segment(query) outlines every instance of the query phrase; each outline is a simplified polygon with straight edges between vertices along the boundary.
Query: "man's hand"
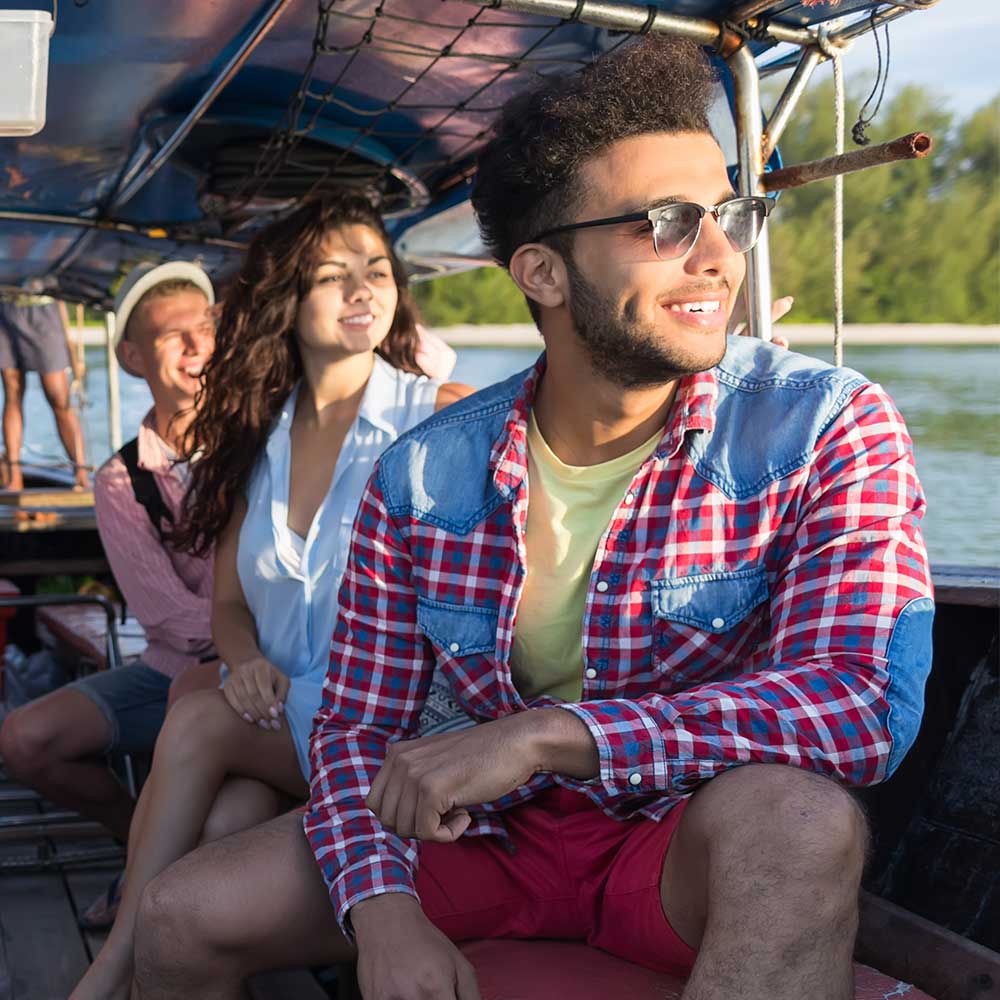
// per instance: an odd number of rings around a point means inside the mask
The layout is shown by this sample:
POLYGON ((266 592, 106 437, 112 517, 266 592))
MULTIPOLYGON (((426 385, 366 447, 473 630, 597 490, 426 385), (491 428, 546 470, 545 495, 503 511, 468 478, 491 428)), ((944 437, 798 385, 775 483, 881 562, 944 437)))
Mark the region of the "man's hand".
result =
POLYGON ((598 751, 586 726, 571 713, 555 708, 530 710, 457 732, 393 743, 365 801, 384 826, 401 836, 446 843, 457 840, 472 821, 466 806, 495 801, 525 783, 538 771, 555 771, 585 780, 598 772, 598 751))
MULTIPOLYGON (((728 332, 732 334, 746 335, 746 299, 744 294, 740 294, 737 299, 736 305, 730 317, 728 332)), ((791 309, 794 303, 794 299, 791 295, 775 299, 772 303, 771 316, 772 324, 778 323, 791 309)), ((781 334, 772 332, 771 343, 788 350, 789 346, 789 340, 781 334)))
POLYGON ((256 657, 231 668, 223 686, 223 693, 229 705, 249 723, 255 722, 263 728, 281 729, 280 718, 284 711, 284 704, 290 685, 289 677, 263 657, 256 657))
POLYGON ((414 898, 406 894, 394 893, 369 898, 351 908, 350 915, 358 946, 358 980, 364 1000, 481 1000, 474 969, 452 942, 429 921, 414 898))

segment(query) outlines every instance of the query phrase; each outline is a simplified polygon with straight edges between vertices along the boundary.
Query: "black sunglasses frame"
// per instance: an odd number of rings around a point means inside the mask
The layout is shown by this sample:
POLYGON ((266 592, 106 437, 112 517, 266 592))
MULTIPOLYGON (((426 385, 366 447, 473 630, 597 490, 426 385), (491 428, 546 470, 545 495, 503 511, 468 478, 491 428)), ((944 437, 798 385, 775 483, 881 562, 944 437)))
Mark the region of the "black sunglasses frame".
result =
MULTIPOLYGON (((644 221, 649 221, 654 245, 654 253, 656 249, 655 229, 663 213, 678 206, 691 207, 698 211, 699 217, 694 237, 688 249, 682 254, 669 258, 663 258, 657 253, 661 260, 679 259, 693 248, 700 234, 700 228, 706 214, 711 214, 718 223, 720 211, 729 206, 739 203, 754 202, 764 206, 764 217, 765 223, 776 203, 776 198, 761 196, 734 197, 711 207, 692 202, 674 202, 645 211, 569 224, 552 228, 537 235, 527 242, 539 242, 550 236, 582 229, 644 221)), ((755 246, 760 233, 749 247, 738 252, 747 253, 755 246)))

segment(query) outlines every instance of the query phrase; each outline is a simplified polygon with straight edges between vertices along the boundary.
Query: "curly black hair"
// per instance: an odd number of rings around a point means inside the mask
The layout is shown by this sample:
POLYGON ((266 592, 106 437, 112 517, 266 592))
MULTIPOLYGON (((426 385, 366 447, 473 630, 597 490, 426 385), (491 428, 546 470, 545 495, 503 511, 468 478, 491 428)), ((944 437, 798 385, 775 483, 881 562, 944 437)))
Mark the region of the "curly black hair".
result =
MULTIPOLYGON (((508 101, 495 122, 492 136, 479 154, 476 186, 471 198, 484 242, 499 264, 507 268, 516 249, 540 233, 570 220, 566 218, 581 165, 620 139, 653 133, 709 132, 709 112, 716 75, 704 50, 694 41, 660 36, 650 36, 596 60, 579 73, 545 80, 541 85, 508 101)), ((549 242, 563 252, 568 244, 555 236, 549 242)))

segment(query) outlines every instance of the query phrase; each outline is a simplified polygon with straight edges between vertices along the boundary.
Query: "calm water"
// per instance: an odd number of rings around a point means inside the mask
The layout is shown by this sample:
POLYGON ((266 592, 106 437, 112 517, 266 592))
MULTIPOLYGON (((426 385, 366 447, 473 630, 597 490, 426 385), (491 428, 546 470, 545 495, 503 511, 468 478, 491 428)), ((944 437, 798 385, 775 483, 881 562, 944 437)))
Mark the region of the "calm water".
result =
MULTIPOLYGON (((907 421, 915 443, 918 470, 928 498, 925 533, 932 561, 1000 566, 1000 349, 993 347, 920 347, 859 347, 848 350, 846 362, 887 388, 907 421)), ((537 352, 530 349, 463 348, 453 378, 480 388, 529 366, 537 352)), ((106 376, 101 349, 87 351, 87 389, 89 400, 86 423, 88 454, 102 460, 110 452, 106 419, 106 376)), ((54 425, 35 376, 30 376, 26 408, 26 459, 60 455, 54 425)), ((129 438, 151 403, 145 384, 122 373, 123 434, 129 438)), ((806 352, 831 361, 831 352, 809 348, 806 352)))

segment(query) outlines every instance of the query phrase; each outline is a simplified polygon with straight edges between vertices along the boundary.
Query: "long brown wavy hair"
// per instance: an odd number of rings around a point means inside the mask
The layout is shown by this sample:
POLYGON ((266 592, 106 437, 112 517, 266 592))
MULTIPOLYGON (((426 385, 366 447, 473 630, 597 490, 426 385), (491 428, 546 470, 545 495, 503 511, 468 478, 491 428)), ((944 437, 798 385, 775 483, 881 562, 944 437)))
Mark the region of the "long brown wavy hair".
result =
POLYGON ((300 303, 312 290, 324 240, 330 231, 357 223, 376 231, 384 242, 399 296, 390 332, 375 351, 394 367, 423 375, 416 361, 418 316, 402 263, 394 253, 380 215, 363 195, 346 192, 310 199, 289 216, 267 227, 253 240, 241 270, 224 298, 213 357, 206 367, 203 386, 196 403, 197 414, 186 437, 185 457, 198 456, 191 464, 191 477, 180 522, 170 538, 176 548, 205 557, 230 519, 237 496, 243 492, 280 409, 303 374, 303 366, 294 330, 300 303))

